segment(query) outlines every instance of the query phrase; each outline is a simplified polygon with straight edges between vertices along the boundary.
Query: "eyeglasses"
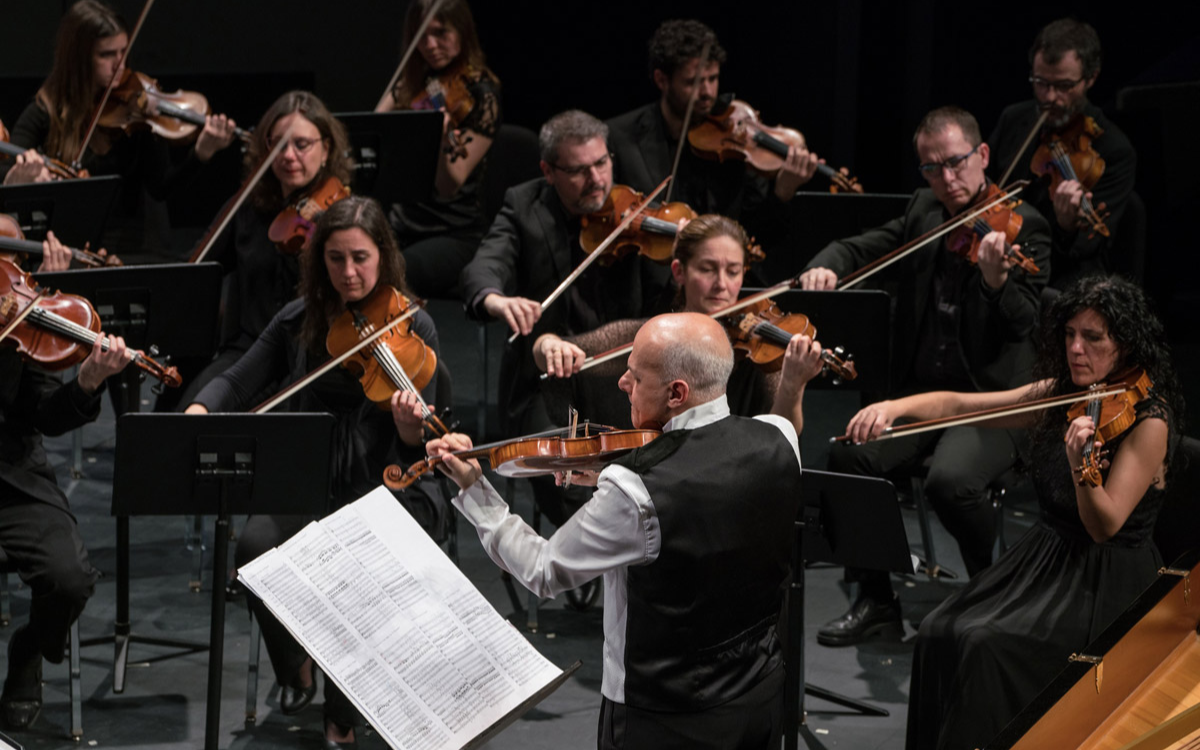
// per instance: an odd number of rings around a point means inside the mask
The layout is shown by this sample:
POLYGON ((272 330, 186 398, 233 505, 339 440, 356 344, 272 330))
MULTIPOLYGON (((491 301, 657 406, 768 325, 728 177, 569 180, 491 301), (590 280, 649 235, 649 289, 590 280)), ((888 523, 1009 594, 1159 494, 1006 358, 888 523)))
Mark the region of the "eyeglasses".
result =
MULTIPOLYGON (((292 138, 291 145, 297 154, 304 154, 311 150, 316 143, 323 139, 297 138, 292 138)), ((269 144, 272 150, 278 145, 278 141, 269 144)), ((282 154, 288 147, 284 146, 280 153, 282 154)))
POLYGON ((1036 76, 1030 76, 1029 81, 1035 88, 1044 91, 1051 88, 1060 93, 1068 93, 1086 79, 1049 81, 1049 80, 1036 76))
POLYGON ((922 164, 918 168, 922 176, 928 180, 931 180, 942 176, 944 170, 948 170, 956 174, 962 171, 968 159, 977 152, 979 144, 965 154, 949 158, 941 162, 922 164))
POLYGON ((581 165, 566 167, 551 163, 552 168, 565 174, 569 177, 578 177, 594 169, 600 170, 605 168, 610 162, 613 155, 609 153, 594 162, 590 164, 581 165))

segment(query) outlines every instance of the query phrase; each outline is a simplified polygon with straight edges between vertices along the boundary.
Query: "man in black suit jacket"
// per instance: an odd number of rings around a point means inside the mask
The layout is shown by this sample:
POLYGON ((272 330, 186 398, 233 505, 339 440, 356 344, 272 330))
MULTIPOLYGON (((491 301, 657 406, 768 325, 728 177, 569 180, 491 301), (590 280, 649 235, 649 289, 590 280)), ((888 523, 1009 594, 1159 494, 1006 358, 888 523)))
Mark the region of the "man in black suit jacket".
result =
MULTIPOLYGON (((580 217, 601 209, 612 187, 612 163, 606 142, 608 130, 604 123, 575 109, 556 116, 543 125, 539 137, 543 177, 508 189, 504 203, 475 256, 460 277, 468 314, 478 319, 493 318, 504 320, 521 337, 506 349, 499 374, 502 428, 512 436, 561 424, 563 415, 548 415, 538 392, 539 374, 532 354, 543 332, 564 336, 585 332, 613 320, 648 316, 664 294, 668 280, 667 269, 641 256, 626 257, 607 265, 596 261, 553 303, 542 311, 540 304, 586 257, 579 245, 580 217)), ((566 520, 554 501, 547 499, 544 508, 554 523, 566 520)))
POLYGON ((1036 38, 1029 55, 1034 100, 1011 105, 1003 111, 989 139, 995 153, 991 168, 998 178, 1015 161, 1011 179, 1031 177, 1030 164, 1043 139, 1036 138, 1021 151, 1024 141, 1043 110, 1049 113, 1041 134, 1049 135, 1068 131, 1089 117, 1099 131, 1091 136, 1091 146, 1104 162, 1103 174, 1089 191, 1084 189, 1078 180, 1063 180, 1053 192, 1043 183, 1032 184, 1025 199, 1039 210, 1051 225, 1053 273, 1051 285, 1061 290, 1080 277, 1111 272, 1120 260, 1114 257, 1114 240, 1134 185, 1137 155, 1128 139, 1086 96, 1100 73, 1101 53, 1100 40, 1091 25, 1072 19, 1061 19, 1045 26, 1036 38), (1104 205, 1109 236, 1092 231, 1082 209, 1084 195, 1096 206, 1104 205))
MULTIPOLYGON (((949 251, 945 240, 935 240, 877 276, 894 292, 891 368, 897 395, 935 390, 999 390, 1029 383, 1034 353, 1032 335, 1038 323, 1040 293, 1049 276, 1049 226, 1037 210, 1023 203, 1016 209, 1024 224, 1012 245, 1039 266, 1036 274, 1015 267, 1003 232, 993 231, 981 237, 976 264, 949 251)), ((880 476, 933 455, 924 489, 947 529, 957 539, 969 574, 990 565, 994 530, 993 512, 986 500, 986 486, 1014 465, 1023 436, 1005 430, 958 427, 908 438, 852 446, 836 445, 830 455, 831 470, 880 476)), ((835 289, 839 279, 984 201, 989 183, 985 171, 991 154, 974 117, 957 107, 944 107, 927 114, 913 136, 921 171, 931 187, 916 191, 903 216, 857 237, 831 243, 812 260, 800 279, 804 289, 835 289)), ((819 630, 818 641, 827 645, 850 645, 877 631, 900 625, 900 610, 887 575, 847 569, 848 579, 860 581, 858 597, 846 614, 819 630)), ((854 419, 888 420, 887 400, 864 408, 854 419)))
MULTIPOLYGON (((727 56, 711 29, 695 20, 673 20, 662 23, 649 44, 651 78, 661 94, 658 100, 610 120, 610 146, 614 156, 616 181, 642 192, 650 191, 671 173, 689 99, 698 86, 691 122, 695 123, 711 113, 717 103, 720 69, 727 56), (711 45, 707 60, 699 60, 706 42, 711 45)), ((814 153, 792 147, 782 170, 772 184, 748 170, 744 162, 737 160, 721 162, 700 158, 685 144, 670 199, 686 203, 699 214, 716 213, 740 220, 760 240, 784 230, 786 217, 783 207, 812 176, 819 161, 814 153)))
POLYGON ((69 629, 91 595, 95 576, 65 495, 58 486, 42 445, 41 434, 58 435, 95 419, 100 412, 100 392, 106 378, 121 371, 129 362, 123 340, 115 336, 108 351, 101 351, 103 336, 81 364, 77 378, 65 385, 55 376, 24 362, 13 350, 0 350, 0 547, 33 592, 29 623, 15 630, 8 644, 8 670, 0 705, 5 724, 12 729, 25 729, 36 719, 41 707, 41 658, 60 663, 69 629))

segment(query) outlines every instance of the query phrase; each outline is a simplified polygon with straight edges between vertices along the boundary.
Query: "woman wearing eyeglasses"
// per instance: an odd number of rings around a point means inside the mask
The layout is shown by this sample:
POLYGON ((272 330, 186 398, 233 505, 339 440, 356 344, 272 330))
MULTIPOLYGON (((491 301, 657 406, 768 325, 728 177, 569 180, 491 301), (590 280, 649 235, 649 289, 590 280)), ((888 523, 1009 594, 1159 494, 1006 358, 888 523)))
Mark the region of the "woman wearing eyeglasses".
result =
MULTIPOLYGON (((344 128, 318 97, 306 91, 292 91, 281 96, 267 109, 254 130, 243 162, 247 173, 255 169, 291 126, 290 141, 275 159, 203 260, 219 262, 232 279, 226 295, 222 340, 216 358, 189 381, 175 403, 188 404, 207 383, 238 360, 258 338, 276 313, 296 296, 299 279, 299 257, 280 252, 268 236, 269 227, 280 211, 306 190, 331 176, 348 185, 354 166, 348 154, 348 140, 344 128)), ((170 405, 160 400, 160 410, 170 405)))
MULTIPOLYGON (((408 282, 419 296, 446 296, 456 286, 460 272, 472 259, 486 228, 479 192, 486 157, 501 123, 500 82, 486 64, 471 11, 465 0, 446 1, 423 31, 414 54, 406 64, 393 90, 386 94, 377 111, 400 109, 437 109, 443 112, 443 136, 432 193, 424 201, 394 205, 389 218, 399 240, 408 265, 408 282)), ((403 36, 403 49, 409 48, 433 1, 423 0, 409 4, 403 36)))
MULTIPOLYGON (((944 241, 934 241, 872 278, 893 294, 891 367, 894 396, 938 390, 974 391, 1011 388, 1028 382, 1033 358, 1032 335, 1038 321, 1040 294, 1049 273, 1049 227, 1037 211, 1023 204, 1016 209, 1024 224, 1014 244, 1041 269, 1034 275, 1015 268, 1005 252, 1005 235, 994 231, 981 240, 977 265, 949 251, 944 241)), ((990 564, 994 527, 986 487, 1015 463, 1023 438, 1021 433, 961 426, 914 439, 834 447, 829 457, 831 470, 881 477, 904 467, 920 466, 925 457, 932 456, 924 488, 946 529, 955 537, 970 576, 990 564)), ((836 241, 818 253, 800 279, 804 289, 835 289, 840 278, 968 209, 986 192, 989 151, 974 117, 958 107, 943 107, 927 114, 915 132, 914 145, 927 187, 915 192, 903 216, 857 237, 836 241)), ((824 645, 851 645, 882 631, 899 631, 902 615, 888 575, 847 569, 847 580, 860 582, 857 597, 845 615, 824 625, 817 638, 824 645)))

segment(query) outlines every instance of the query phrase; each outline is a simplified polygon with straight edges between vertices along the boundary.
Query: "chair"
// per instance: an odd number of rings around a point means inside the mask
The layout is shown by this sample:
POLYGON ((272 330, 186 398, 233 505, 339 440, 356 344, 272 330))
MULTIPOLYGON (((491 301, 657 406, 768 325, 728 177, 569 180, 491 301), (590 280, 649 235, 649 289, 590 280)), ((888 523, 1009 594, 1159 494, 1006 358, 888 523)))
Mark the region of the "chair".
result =
MULTIPOLYGON (((71 720, 70 737, 78 742, 83 737, 81 701, 82 697, 80 662, 80 646, 79 625, 77 619, 71 626, 69 633, 69 697, 71 708, 71 720)), ((2 548, 0 548, 0 627, 7 627, 11 621, 9 581, 9 574, 18 572, 16 568, 11 562, 2 548)))

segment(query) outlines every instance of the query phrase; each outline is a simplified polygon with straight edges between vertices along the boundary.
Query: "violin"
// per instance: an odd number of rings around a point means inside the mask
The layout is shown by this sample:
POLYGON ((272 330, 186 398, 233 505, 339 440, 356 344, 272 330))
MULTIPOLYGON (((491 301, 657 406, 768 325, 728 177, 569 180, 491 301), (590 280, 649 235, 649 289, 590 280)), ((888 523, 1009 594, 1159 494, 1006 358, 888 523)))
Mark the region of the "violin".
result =
MULTIPOLYGON (((494 471, 505 477, 525 477, 572 471, 598 471, 611 462, 649 443, 661 435, 661 431, 648 429, 616 430, 607 426, 590 425, 601 431, 594 435, 579 437, 549 436, 542 434, 480 446, 473 449, 449 454, 461 459, 487 458, 494 471)), ((406 469, 393 465, 385 468, 383 483, 393 490, 404 489, 442 462, 442 457, 434 456, 418 462, 406 469)), ((554 429, 551 433, 562 432, 554 429)))
MULTIPOLYGON (((435 353, 421 338, 411 331, 410 323, 404 323, 344 360, 341 364, 359 379, 366 397, 382 409, 390 409, 391 396, 398 389, 417 394, 426 426, 436 435, 444 435, 449 431, 420 397, 420 392, 432 379, 436 371, 437 361, 435 353)), ((326 349, 333 358, 349 350, 383 326, 401 316, 411 308, 409 300, 392 287, 380 283, 367 298, 349 308, 331 324, 326 339, 326 349)))
MULTIPOLYGON (((445 153, 449 154, 451 162, 467 156, 466 145, 473 139, 469 136, 462 138, 457 131, 476 105, 468 87, 469 83, 478 79, 479 75, 473 66, 466 62, 449 67, 438 74, 429 78, 424 89, 411 99, 410 108, 414 110, 440 110, 446 113, 450 119, 451 129, 448 135, 449 144, 445 147, 445 153)), ((393 91, 394 99, 398 92, 393 91)))
POLYGON ((1077 483, 1081 486, 1099 487, 1103 485, 1100 464, 1105 452, 1095 447, 1096 443, 1106 443, 1130 428, 1136 420, 1136 405, 1150 396, 1153 385, 1147 373, 1143 370, 1134 369, 1116 377, 1113 383, 1092 387, 1097 390, 1114 386, 1124 386, 1125 390, 1100 398, 1093 398, 1078 402, 1071 406, 1067 414, 1068 422, 1082 416, 1089 416, 1095 426, 1095 434, 1083 448, 1081 465, 1075 472, 1081 474, 1077 483))
POLYGON ((315 182, 297 194, 295 198, 275 217, 268 230, 269 239, 276 244, 279 251, 287 255, 297 255, 307 246, 316 222, 329 207, 338 201, 350 195, 350 188, 342 184, 340 180, 332 175, 319 182, 315 182))
MULTIPOLYGON (((1031 259, 1012 247, 1023 225, 1023 218, 1015 209, 1022 201, 1014 200, 997 202, 968 223, 961 225, 948 234, 946 242, 949 251, 977 265, 979 247, 983 238, 993 231, 1004 232, 1007 251, 1007 256, 1015 262, 1016 266, 1031 274, 1037 274, 1040 269, 1031 259)), ((1003 192, 999 186, 992 182, 974 203, 995 201, 1003 192)))
MULTIPOLYGON (((72 167, 58 160, 42 155, 42 159, 51 175, 57 179, 72 179, 85 178, 91 176, 86 169, 72 167)), ((9 142, 9 133, 0 121, 0 159, 7 157, 16 157, 23 154, 26 150, 9 142)))
MULTIPOLYGON (((207 99, 198 92, 179 90, 169 93, 161 90, 157 81, 142 73, 126 69, 112 90, 99 116, 98 125, 132 134, 138 130, 148 130, 167 140, 182 141, 194 138, 203 127, 210 110, 207 99)), ((235 134, 244 140, 249 138, 248 131, 236 127, 235 134)))
MULTIPOLYGON (((7 214, 0 213, 0 259, 8 260, 15 263, 24 256, 31 255, 41 256, 43 252, 43 243, 26 240, 17 221, 7 214)), ((101 255, 89 251, 68 247, 73 258, 83 264, 91 267, 118 266, 124 265, 117 256, 101 255)))
MULTIPOLYGON (((747 358, 766 372, 777 372, 782 368, 787 346, 794 335, 801 334, 816 340, 817 329, 804 314, 783 314, 771 299, 764 299, 733 314, 721 318, 736 353, 747 358)), ((821 355, 824 365, 823 372, 833 372, 838 380, 853 380, 858 376, 851 355, 847 355, 840 346, 831 350, 823 349, 821 355)))
MULTIPOLYGON (((600 262, 608 264, 632 252, 638 252, 660 263, 668 262, 672 256, 675 239, 681 221, 695 219, 697 214, 683 202, 670 202, 654 207, 647 206, 611 244, 611 254, 600 262)), ((645 203, 645 195, 623 185, 614 185, 600 210, 581 218, 580 245, 586 253, 592 253, 613 231, 630 212, 645 203)))
MULTIPOLYGON (((1042 142, 1033 155, 1030 166, 1032 172, 1038 176, 1049 175, 1051 195, 1064 180, 1074 180, 1079 182, 1084 191, 1090 191, 1100 179, 1104 172, 1106 164, 1104 160, 1092 146, 1092 141, 1104 132, 1092 117, 1080 115, 1075 118, 1061 131, 1043 131, 1042 142)), ((1094 206, 1085 193, 1080 204, 1082 214, 1080 226, 1089 228, 1089 240, 1098 233, 1106 237, 1110 236, 1110 231, 1103 221, 1109 214, 1104 203, 1094 206)))
MULTIPOLYGON (((804 136, 797 130, 780 126, 769 127, 762 124, 757 111, 744 101, 734 99, 723 113, 709 115, 690 129, 687 137, 694 153, 703 158, 724 162, 729 159, 741 159, 762 176, 772 178, 779 172, 787 158, 789 147, 807 148, 804 136)), ((818 164, 816 170, 831 181, 830 191, 864 193, 863 187, 843 169, 837 170, 824 164, 818 164)))
MULTIPOLYGON (((38 287, 31 275, 24 272, 8 261, 0 260, 0 338, 14 343, 21 357, 51 371, 61 370, 85 360, 97 338, 101 335, 99 315, 85 298, 60 292, 49 293, 38 287)), ((133 363, 168 387, 179 387, 182 381, 176 368, 164 366, 139 351, 129 350, 127 354, 133 363)))

